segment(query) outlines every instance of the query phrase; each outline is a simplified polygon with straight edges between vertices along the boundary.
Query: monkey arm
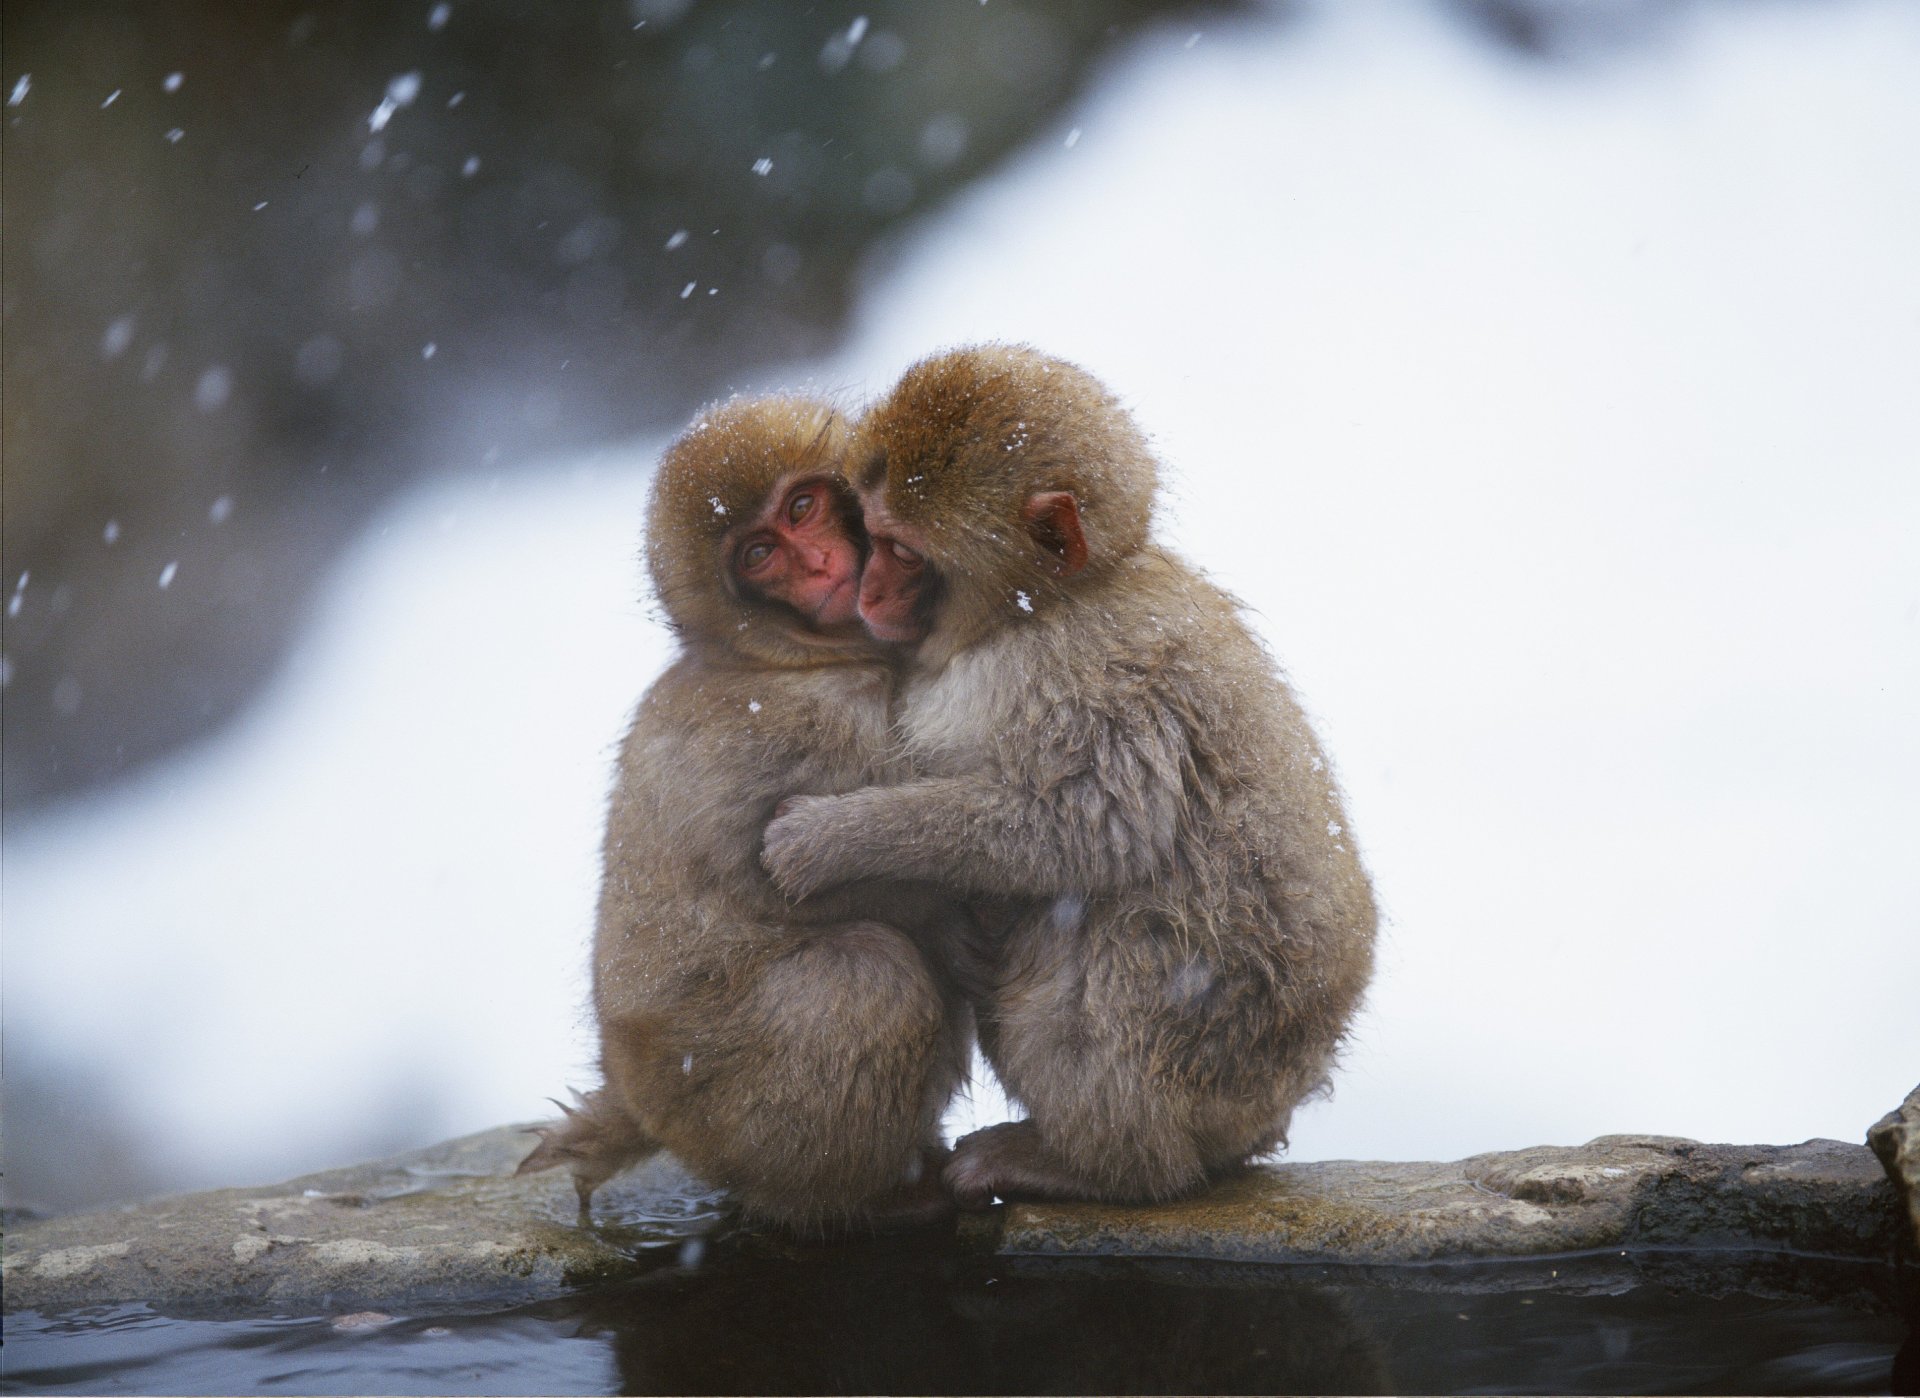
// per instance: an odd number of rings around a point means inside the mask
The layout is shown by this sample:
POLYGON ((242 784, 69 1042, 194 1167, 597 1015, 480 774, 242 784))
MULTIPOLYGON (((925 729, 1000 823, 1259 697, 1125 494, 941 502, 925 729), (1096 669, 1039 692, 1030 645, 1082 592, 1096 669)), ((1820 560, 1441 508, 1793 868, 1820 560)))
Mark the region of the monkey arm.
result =
POLYGON ((1169 863, 1173 849, 1177 791, 1157 783, 1120 795, 1088 772, 1040 787, 970 776, 924 778, 889 787, 870 787, 842 795, 793 798, 767 829, 761 860, 783 892, 796 899, 855 878, 921 879, 975 897, 1051 897, 1066 889, 1091 896, 1107 893, 1151 879, 1169 863))

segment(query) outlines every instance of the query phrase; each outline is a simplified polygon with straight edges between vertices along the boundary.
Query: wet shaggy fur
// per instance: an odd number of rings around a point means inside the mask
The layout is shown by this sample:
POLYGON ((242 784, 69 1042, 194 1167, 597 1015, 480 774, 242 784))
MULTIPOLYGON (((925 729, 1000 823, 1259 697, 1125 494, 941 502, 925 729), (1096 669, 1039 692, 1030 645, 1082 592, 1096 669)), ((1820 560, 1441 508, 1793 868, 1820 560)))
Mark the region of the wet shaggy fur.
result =
POLYGON ((1127 413, 1084 371, 1025 349, 990 347, 938 355, 916 366, 863 420, 852 448, 856 483, 878 511, 918 531, 941 589, 931 631, 918 647, 895 708, 914 779, 795 803, 768 831, 765 859, 780 886, 797 895, 880 874, 931 881, 973 901, 1001 937, 975 1006, 983 1051, 1031 1119, 963 1139, 945 1177, 963 1204, 984 1204, 993 1193, 1136 1200, 1168 1199, 1285 1141, 1293 1108, 1323 1085, 1371 973, 1377 912, 1331 770, 1297 700, 1227 594, 1146 538, 1154 486, 1154 459, 1127 413), (1020 504, 1034 493, 1067 490, 1078 499, 1090 557, 1083 571, 1064 574, 1048 540, 1022 528, 1020 504))
POLYGON ((807 629, 790 609, 746 595, 733 581, 727 552, 781 484, 803 474, 837 474, 847 427, 832 409, 803 399, 732 402, 703 414, 665 456, 648 509, 648 562, 657 595, 680 640, 680 656, 642 698, 622 746, 608 812, 592 977, 605 1083, 548 1129, 522 1170, 569 1165, 585 1206, 600 1182, 664 1145, 700 1177, 730 1190, 748 1214, 807 1232, 915 1216, 938 1204, 939 1116, 963 1073, 970 1023, 938 960, 957 910, 930 891, 873 883, 793 905, 774 888, 757 860, 762 830, 785 796, 846 791, 903 774, 887 723, 894 672, 864 639, 829 639, 807 629))

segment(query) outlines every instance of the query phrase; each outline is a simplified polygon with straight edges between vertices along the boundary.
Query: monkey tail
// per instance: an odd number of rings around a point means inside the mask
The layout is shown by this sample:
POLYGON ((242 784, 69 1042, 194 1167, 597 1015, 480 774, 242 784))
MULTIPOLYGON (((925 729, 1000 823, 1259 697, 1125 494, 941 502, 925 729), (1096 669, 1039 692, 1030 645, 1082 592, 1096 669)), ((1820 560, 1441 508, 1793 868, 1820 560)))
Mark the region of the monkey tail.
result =
POLYGON ((574 1090, 575 1106, 553 1099, 562 1113, 561 1120, 528 1128, 540 1141, 516 1169, 516 1175, 524 1175, 563 1165, 570 1167, 583 1218, 588 1213, 593 1192, 609 1179, 661 1150, 661 1143, 610 1101, 604 1088, 585 1095, 574 1090))

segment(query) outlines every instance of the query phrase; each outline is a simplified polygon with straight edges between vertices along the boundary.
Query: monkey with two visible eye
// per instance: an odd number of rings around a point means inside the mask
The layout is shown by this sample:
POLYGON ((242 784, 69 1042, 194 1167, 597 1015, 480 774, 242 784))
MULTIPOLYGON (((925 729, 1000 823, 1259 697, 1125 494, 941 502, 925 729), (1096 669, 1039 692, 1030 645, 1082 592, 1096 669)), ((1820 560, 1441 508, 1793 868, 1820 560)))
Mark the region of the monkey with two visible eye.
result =
POLYGON ((939 1182, 941 1113, 961 1078, 971 1034, 967 1011, 943 963, 944 948, 965 941, 953 900, 896 883, 866 882, 791 904, 757 863, 761 830, 785 796, 849 790, 902 775, 888 735, 893 671, 856 616, 864 543, 855 503, 840 471, 848 427, 831 407, 801 398, 732 402, 705 413, 664 455, 647 512, 647 560, 656 595, 679 639, 680 655, 642 698, 621 749, 606 827, 592 978, 605 1084, 549 1129, 521 1171, 570 1165, 584 1212, 599 1183, 663 1146, 703 1179, 728 1189, 749 1215, 805 1231, 928 1219, 951 1211, 939 1182))
POLYGON ((1377 912, 1332 775, 1297 700, 1227 594, 1147 538, 1157 465, 1132 419, 1093 378, 1069 364, 1020 348, 984 347, 937 355, 918 364, 861 420, 850 458, 871 541, 859 611, 875 637, 911 648, 894 716, 916 776, 902 783, 795 799, 766 829, 763 863, 793 897, 879 876, 929 881, 973 902, 1000 939, 973 991, 981 1045, 1005 1087, 1031 1115, 963 1138, 943 1176, 961 1205, 982 1208, 997 1194, 1144 1201, 1172 1198, 1284 1142, 1294 1107, 1323 1085, 1371 972, 1377 912))

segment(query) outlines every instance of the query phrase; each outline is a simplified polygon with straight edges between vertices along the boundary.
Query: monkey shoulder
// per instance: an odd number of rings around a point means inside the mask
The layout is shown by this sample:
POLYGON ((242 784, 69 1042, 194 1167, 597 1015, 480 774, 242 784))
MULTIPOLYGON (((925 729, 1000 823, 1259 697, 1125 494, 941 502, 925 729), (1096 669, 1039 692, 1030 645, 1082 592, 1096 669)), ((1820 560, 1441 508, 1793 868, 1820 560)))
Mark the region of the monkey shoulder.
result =
POLYGON ((1207 722, 1248 722, 1292 728, 1300 722, 1298 702, 1279 664, 1248 620, 1238 599, 1176 555, 1154 550, 1116 592, 1113 602, 1099 609, 1107 630, 1109 669, 1134 676, 1170 702, 1195 710, 1195 718, 1207 722))
POLYGON ((654 800, 654 793, 702 791, 717 800, 779 798, 799 790, 842 789, 865 784, 894 760, 889 710, 893 676, 884 666, 853 663, 794 669, 707 664, 683 658, 660 677, 639 703, 622 749, 614 803, 654 800))

